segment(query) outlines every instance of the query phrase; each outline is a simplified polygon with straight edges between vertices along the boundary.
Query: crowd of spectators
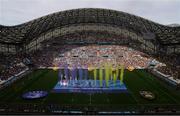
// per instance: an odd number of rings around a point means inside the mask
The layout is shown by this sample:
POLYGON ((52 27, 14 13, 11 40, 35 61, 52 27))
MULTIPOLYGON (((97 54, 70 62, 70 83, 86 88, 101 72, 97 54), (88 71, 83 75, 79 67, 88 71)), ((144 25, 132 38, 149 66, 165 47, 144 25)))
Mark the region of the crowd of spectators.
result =
MULTIPOLYGON (((0 63, 1 61, 0 70, 0 80, 5 80, 14 75, 22 71, 26 67, 23 62, 23 60, 25 57, 31 61, 36 67, 54 67, 63 66, 68 63, 69 67, 74 65, 78 65, 84 67, 100 67, 106 63, 112 64, 114 67, 122 65, 126 68, 130 67, 139 68, 148 68, 149 64, 153 59, 153 58, 146 54, 134 49, 139 46, 131 48, 124 46, 117 45, 113 45, 113 43, 118 44, 122 44, 124 43, 128 45, 128 41, 132 41, 130 43, 134 43, 135 41, 127 38, 129 37, 124 35, 120 36, 114 34, 110 34, 103 32, 87 32, 89 33, 81 32, 76 32, 78 33, 68 34, 57 40, 55 39, 50 42, 45 43, 44 46, 42 43, 42 48, 27 54, 25 56, 21 54, 4 56, 6 57, 1 56, 0 63), (73 43, 82 43, 79 45, 75 44, 71 45, 73 43), (97 44, 100 43, 105 43, 105 45, 97 44), (117 39, 121 39, 121 41, 117 41, 117 39), (87 45, 86 43, 92 43, 87 45), (3 62, 2 59, 6 59, 3 62)), ((157 60, 166 64, 166 67, 158 67, 159 71, 165 74, 170 75, 176 78, 179 78, 180 73, 178 65, 173 64, 180 64, 176 56, 166 56, 168 57, 162 56, 164 57, 157 57, 157 60)))
POLYGON ((168 76, 170 76, 176 79, 180 79, 180 69, 178 66, 177 68, 167 65, 165 66, 161 66, 157 67, 157 70, 168 76))
MULTIPOLYGON (((130 66, 136 68, 147 68, 149 65, 149 61, 150 63, 153 59, 153 58, 146 54, 137 50, 125 46, 113 45, 89 45, 85 46, 81 45, 59 45, 53 44, 53 47, 52 45, 48 45, 41 49, 31 54, 32 59, 36 66, 39 67, 56 67, 61 66, 63 67, 67 63, 70 67, 74 65, 78 65, 84 67, 100 67, 106 63, 112 64, 114 67, 120 65, 124 65, 126 69, 130 66)), ((163 56, 165 57, 155 57, 157 60, 166 64, 166 66, 161 66, 157 67, 158 70, 163 73, 167 75, 169 75, 175 78, 179 78, 180 72, 180 67, 178 67, 178 65, 176 57, 167 57, 163 56)))
MULTIPOLYGON (((144 68, 148 66, 148 61, 149 63, 150 59, 141 56, 141 54, 144 54, 140 52, 124 46, 110 45, 89 45, 91 46, 87 46, 77 47, 71 50, 65 52, 61 54, 58 54, 61 56, 55 58, 53 63, 55 64, 53 65, 60 64, 64 64, 68 63, 71 67, 74 64, 79 64, 79 65, 84 67, 85 66, 99 67, 105 64, 106 63, 112 64, 114 67, 122 65, 124 65, 126 68, 130 66, 137 68, 144 68)), ((68 48, 68 46, 65 46, 65 48, 68 48)))
POLYGON ((147 56, 143 53, 128 47, 115 45, 90 45, 86 46, 76 45, 62 45, 61 47, 57 46, 50 46, 45 48, 41 50, 39 50, 34 53, 33 52, 31 57, 32 57, 34 64, 38 67, 46 67, 63 66, 67 64, 71 67, 74 65, 78 65, 82 67, 100 67, 106 63, 108 63, 114 66, 114 67, 122 65, 124 65, 126 69, 130 66, 136 68, 144 68, 148 67, 149 63, 152 59, 150 56, 147 56))
POLYGON ((1 55, 1 62, 0 60, 1 64, 0 79, 1 81, 6 80, 11 77, 19 73, 25 69, 26 67, 26 65, 22 62, 23 58, 23 55, 21 54, 17 54, 15 55, 1 55))
POLYGON ((158 60, 165 63, 167 65, 165 66, 158 66, 157 69, 161 72, 167 75, 171 76, 176 79, 178 79, 176 78, 180 79, 180 60, 177 55, 170 55, 172 56, 167 56, 159 57, 158 60))

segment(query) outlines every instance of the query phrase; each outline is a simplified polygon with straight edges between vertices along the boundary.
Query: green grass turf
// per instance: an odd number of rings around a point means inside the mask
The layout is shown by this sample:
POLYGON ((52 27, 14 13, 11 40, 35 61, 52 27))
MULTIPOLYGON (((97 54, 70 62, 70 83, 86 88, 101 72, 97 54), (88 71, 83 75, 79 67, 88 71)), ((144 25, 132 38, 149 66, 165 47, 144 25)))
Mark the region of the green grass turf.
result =
MULTIPOLYGON (((168 86, 164 83, 160 81, 155 77, 143 70, 135 70, 131 72, 127 70, 125 70, 124 78, 124 82, 128 88, 129 94, 123 93, 118 93, 109 94, 105 93, 101 94, 96 93, 96 94, 71 93, 61 94, 63 93, 51 93, 51 91, 56 84, 57 82, 58 77, 58 73, 59 72, 51 70, 46 69, 42 70, 37 70, 27 75, 10 86, 0 91, 0 103, 29 103, 50 104, 63 104, 82 105, 111 106, 136 105, 165 105, 169 104, 176 105, 180 105, 180 91, 176 90, 175 89, 168 86), (49 92, 49 94, 46 98, 37 100, 25 100, 21 98, 21 95, 25 92, 30 91, 33 90, 45 90, 49 92), (149 101, 145 99, 142 98, 139 94, 140 89, 141 90, 149 90, 156 94, 156 99, 149 101)), ((92 72, 90 72, 90 75, 92 75, 92 72)))

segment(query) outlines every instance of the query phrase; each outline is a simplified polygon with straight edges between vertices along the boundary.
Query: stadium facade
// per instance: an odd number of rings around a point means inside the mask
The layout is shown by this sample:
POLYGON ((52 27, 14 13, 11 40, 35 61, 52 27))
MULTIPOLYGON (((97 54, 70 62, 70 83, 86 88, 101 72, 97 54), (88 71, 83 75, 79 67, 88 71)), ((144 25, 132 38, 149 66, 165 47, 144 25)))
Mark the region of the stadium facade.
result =
POLYGON ((98 42, 91 40, 86 40, 86 38, 83 40, 79 40, 75 42, 73 41, 65 40, 59 43, 63 43, 73 44, 77 43, 90 44, 96 43, 103 44, 115 44, 128 45, 132 47, 147 53, 156 55, 161 54, 169 55, 174 54, 180 54, 180 27, 170 27, 153 22, 146 19, 123 12, 106 9, 83 8, 85 9, 76 9, 54 13, 16 26, 0 26, 0 52, 4 54, 10 54, 14 53, 23 52, 27 53, 33 50, 35 50, 41 47, 41 42, 46 40, 50 40, 56 38, 63 38, 70 34, 81 32, 84 32, 80 34, 88 34, 88 32, 100 32, 113 38, 113 35, 120 35, 127 39, 119 38, 114 38, 114 41, 110 42, 103 41, 98 42))

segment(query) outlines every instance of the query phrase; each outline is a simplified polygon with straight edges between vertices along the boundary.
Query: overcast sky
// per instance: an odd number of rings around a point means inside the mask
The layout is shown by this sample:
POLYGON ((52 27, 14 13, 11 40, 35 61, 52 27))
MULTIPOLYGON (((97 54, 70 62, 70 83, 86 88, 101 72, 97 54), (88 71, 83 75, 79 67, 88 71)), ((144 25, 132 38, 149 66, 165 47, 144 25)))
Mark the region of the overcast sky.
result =
POLYGON ((24 23, 31 20, 51 13, 60 11, 65 10, 79 8, 103 8, 112 9, 120 11, 122 11, 140 16, 156 22, 165 25, 173 23, 179 23, 180 25, 180 0, 0 0, 0 24, 3 25, 15 25, 19 24, 24 23))

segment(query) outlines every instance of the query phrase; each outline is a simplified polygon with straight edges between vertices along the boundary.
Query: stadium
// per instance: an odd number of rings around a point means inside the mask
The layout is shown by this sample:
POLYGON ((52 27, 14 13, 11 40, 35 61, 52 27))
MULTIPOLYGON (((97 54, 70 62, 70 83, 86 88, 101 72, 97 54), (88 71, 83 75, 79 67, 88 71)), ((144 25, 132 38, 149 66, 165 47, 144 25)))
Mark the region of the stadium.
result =
POLYGON ((53 13, 16 26, 6 26, 0 25, 0 52, 1 56, 0 61, 0 114, 91 114, 180 114, 180 93, 179 89, 180 85, 180 27, 173 27, 162 25, 146 19, 134 15, 119 11, 109 9, 91 8, 81 8, 53 13))

